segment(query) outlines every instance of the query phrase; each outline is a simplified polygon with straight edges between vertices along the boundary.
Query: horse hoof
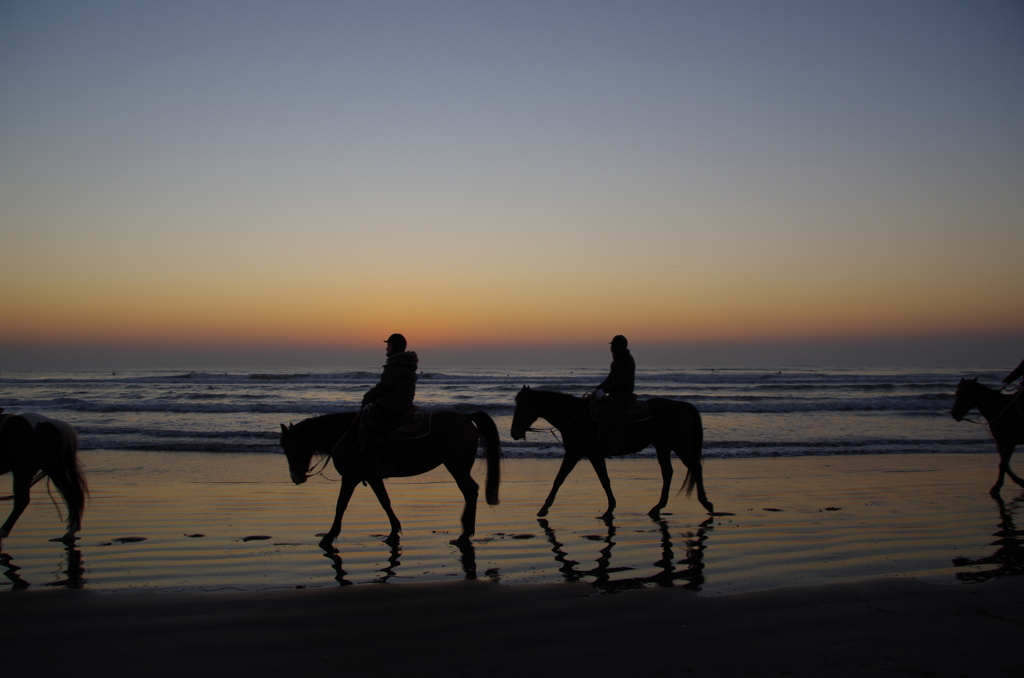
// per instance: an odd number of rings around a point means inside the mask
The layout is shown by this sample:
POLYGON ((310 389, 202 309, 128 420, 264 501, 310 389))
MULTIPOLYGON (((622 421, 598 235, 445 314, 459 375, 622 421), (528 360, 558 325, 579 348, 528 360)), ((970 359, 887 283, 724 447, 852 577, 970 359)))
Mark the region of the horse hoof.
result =
POLYGON ((653 507, 647 514, 650 518, 655 519, 660 519, 660 507, 653 507))
POLYGON ((535 515, 538 517, 542 518, 547 516, 548 514, 548 510, 549 509, 543 508, 535 515))

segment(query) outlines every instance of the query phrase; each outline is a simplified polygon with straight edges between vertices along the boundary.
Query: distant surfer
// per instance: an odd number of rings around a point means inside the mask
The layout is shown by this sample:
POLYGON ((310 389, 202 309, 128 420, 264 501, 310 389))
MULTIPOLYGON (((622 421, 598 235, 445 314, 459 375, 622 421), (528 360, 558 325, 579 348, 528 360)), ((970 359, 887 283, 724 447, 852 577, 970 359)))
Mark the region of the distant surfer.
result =
POLYGON ((360 438, 364 454, 377 458, 381 472, 386 474, 395 468, 387 450, 384 439, 387 433, 394 428, 412 406, 417 378, 418 357, 415 352, 406 350, 407 342, 402 334, 394 333, 385 340, 387 360, 378 383, 363 396, 360 438))
POLYGON ((609 344, 613 358, 609 375, 597 388, 593 393, 594 405, 601 427, 601 436, 609 456, 624 453, 624 444, 621 424, 613 417, 628 407, 633 398, 635 383, 635 362, 628 348, 628 340, 622 335, 616 335, 609 344))

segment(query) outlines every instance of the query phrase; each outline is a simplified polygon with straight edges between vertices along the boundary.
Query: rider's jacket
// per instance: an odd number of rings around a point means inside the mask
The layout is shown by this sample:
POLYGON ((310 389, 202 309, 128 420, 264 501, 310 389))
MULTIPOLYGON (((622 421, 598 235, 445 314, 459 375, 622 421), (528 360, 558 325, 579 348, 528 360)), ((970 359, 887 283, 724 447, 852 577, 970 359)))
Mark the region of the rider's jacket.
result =
POLYGON ((613 360, 610 367, 610 375, 597 387, 610 396, 617 396, 625 398, 633 394, 635 385, 635 362, 628 348, 613 354, 613 360))
POLYGON ((418 358, 416 353, 412 351, 407 351, 391 355, 384 366, 379 382, 364 395, 362 400, 363 406, 372 403, 387 410, 403 412, 411 406, 414 399, 417 376, 418 358))

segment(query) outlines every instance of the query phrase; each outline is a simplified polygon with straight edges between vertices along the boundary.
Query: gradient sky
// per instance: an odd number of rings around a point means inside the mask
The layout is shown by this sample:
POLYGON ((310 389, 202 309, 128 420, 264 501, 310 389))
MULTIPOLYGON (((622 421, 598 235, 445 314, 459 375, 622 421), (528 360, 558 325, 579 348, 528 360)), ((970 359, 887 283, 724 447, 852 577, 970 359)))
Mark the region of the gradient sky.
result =
POLYGON ((847 3, 795 2, 0 2, 0 370, 133 355, 154 365, 188 361, 336 362, 382 356, 381 339, 400 330, 421 353, 489 362, 561 358, 585 346, 585 362, 607 363, 607 341, 619 332, 660 361, 682 364, 717 347, 736 362, 757 359, 766 346, 904 346, 932 342, 1012 368, 1024 355, 1024 3, 884 0, 847 3))

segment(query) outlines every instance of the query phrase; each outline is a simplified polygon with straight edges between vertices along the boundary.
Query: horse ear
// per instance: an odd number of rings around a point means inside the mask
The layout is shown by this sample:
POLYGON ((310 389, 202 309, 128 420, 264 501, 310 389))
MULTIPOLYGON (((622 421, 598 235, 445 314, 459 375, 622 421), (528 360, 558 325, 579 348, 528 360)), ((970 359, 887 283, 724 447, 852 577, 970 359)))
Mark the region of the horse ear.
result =
POLYGON ((288 430, 283 423, 281 426, 282 434, 287 433, 288 430))

